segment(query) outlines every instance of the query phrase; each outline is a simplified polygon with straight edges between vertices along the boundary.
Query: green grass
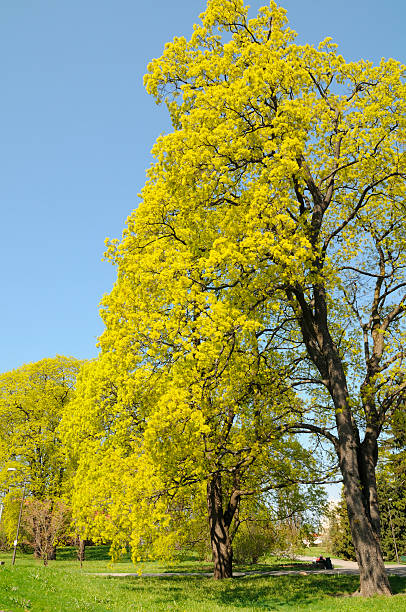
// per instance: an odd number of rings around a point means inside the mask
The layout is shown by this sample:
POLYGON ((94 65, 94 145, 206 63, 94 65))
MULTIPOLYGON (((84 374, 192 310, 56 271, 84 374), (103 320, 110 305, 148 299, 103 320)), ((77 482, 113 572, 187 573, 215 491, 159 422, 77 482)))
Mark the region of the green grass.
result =
MULTIPOLYGON (((347 596, 358 588, 358 576, 340 576, 321 574, 290 576, 249 576, 223 581, 215 581, 205 577, 113 578, 89 575, 89 572, 116 571, 134 571, 134 567, 127 558, 109 568, 105 547, 87 548, 87 559, 81 571, 79 564, 73 560, 73 550, 68 548, 59 551, 59 560, 51 562, 47 568, 27 555, 18 555, 15 567, 11 566, 10 555, 0 555, 0 559, 6 559, 6 565, 0 567, 0 612, 20 612, 29 610, 35 612, 125 612, 129 611, 158 612, 164 611, 193 612, 258 612, 264 610, 271 610, 283 612, 301 611, 308 612, 325 611, 356 612, 360 611, 403 612, 406 608, 406 578, 391 577, 391 585, 396 594, 392 599, 376 598, 372 601, 347 596)), ((144 571, 201 571, 211 569, 210 564, 198 563, 192 555, 181 555, 170 565, 154 562, 144 564, 144 571)), ((270 570, 293 563, 270 558, 259 567, 270 570)))
POLYGON ((325 548, 322 546, 313 546, 311 547, 304 547, 300 550, 299 550, 298 554, 313 557, 317 557, 321 555, 325 556, 324 557, 328 556, 333 557, 334 555, 325 548))

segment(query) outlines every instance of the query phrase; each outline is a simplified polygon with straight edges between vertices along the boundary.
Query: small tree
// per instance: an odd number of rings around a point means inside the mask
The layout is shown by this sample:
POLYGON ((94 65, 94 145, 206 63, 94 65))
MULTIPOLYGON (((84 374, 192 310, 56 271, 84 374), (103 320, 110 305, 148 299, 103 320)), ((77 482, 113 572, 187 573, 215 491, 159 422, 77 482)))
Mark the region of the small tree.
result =
POLYGON ((277 548, 279 543, 278 534, 272 522, 268 521, 251 519, 241 524, 233 542, 235 560, 240 563, 248 563, 255 564, 263 555, 272 553, 277 548))
POLYGON ((341 499, 325 514, 328 521, 327 533, 325 535, 325 544, 331 554, 351 560, 356 560, 356 555, 352 540, 345 498, 343 492, 341 492, 341 499))
POLYGON ((22 516, 22 527, 23 541, 33 547, 35 556, 43 560, 45 566, 48 564, 48 560, 54 558, 54 552, 56 544, 59 538, 65 535, 70 523, 70 510, 62 501, 44 500, 40 500, 33 498, 27 498, 24 503, 24 510, 22 516))
POLYGON ((399 424, 401 419, 397 419, 392 429, 393 435, 387 442, 387 447, 384 452, 381 463, 377 471, 377 482, 381 513, 382 527, 381 539, 383 552, 388 561, 397 561, 400 555, 406 554, 406 474, 405 470, 406 464, 405 460, 406 452, 405 420, 403 415, 401 428, 399 424))

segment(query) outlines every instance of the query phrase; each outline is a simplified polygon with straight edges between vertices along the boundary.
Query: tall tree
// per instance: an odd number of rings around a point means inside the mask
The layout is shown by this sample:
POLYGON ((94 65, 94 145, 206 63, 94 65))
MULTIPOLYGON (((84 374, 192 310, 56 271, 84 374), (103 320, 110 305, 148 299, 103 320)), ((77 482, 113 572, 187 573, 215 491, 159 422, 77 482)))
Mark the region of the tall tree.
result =
MULTIPOLYGON (((0 375, 0 482, 4 488, 25 481, 27 496, 45 503, 52 508, 53 501, 62 498, 69 463, 58 430, 63 411, 72 397, 75 385, 76 377, 81 365, 81 361, 68 357, 59 356, 24 365, 17 369, 0 375)), ((12 486, 9 491, 12 496, 12 486)))
MULTIPOLYGON (((168 103, 176 131, 159 140, 155 150, 158 160, 144 191, 144 206, 161 211, 160 238, 171 235, 188 243, 185 220, 211 216, 218 221, 218 238, 209 248, 193 234, 210 282, 222 277, 225 285, 251 287, 251 295, 262 308, 270 308, 278 299, 282 310, 288 305, 283 330, 290 332, 290 347, 297 341, 303 349, 302 374, 292 373, 292 384, 321 386, 325 391, 320 411, 320 395, 295 430, 313 432, 334 444, 343 478, 351 531, 359 565, 362 595, 390 592, 379 542, 379 518, 375 473, 378 438, 391 411, 403 400, 406 382, 403 377, 405 292, 405 151, 405 99, 404 68, 394 60, 382 61, 378 67, 364 61, 347 63, 328 39, 316 48, 294 45, 294 35, 286 26, 285 13, 273 3, 249 21, 242 1, 210 0, 201 26, 197 26, 190 41, 180 38, 167 46, 162 57, 152 62, 146 84, 149 92, 168 103), (234 267, 233 285, 227 272, 234 267)), ((247 300, 245 312, 255 307, 247 300)), ((131 239, 131 219, 127 244, 131 239)))
MULTIPOLYGON (((392 59, 375 66, 366 61, 346 62, 328 38, 316 48, 295 44, 295 34, 287 27, 286 13, 273 2, 249 20, 243 0, 210 0, 189 42, 183 36, 166 45, 163 56, 151 62, 145 81, 148 92, 167 104, 175 130, 159 138, 153 150, 156 160, 150 171, 139 208, 130 216, 121 242, 112 241, 107 255, 118 265, 118 282, 103 304, 106 330, 101 339, 103 366, 114 384, 102 398, 107 428, 135 402, 143 383, 150 397, 159 397, 161 410, 154 418, 161 425, 161 441, 171 447, 171 427, 196 428, 200 436, 212 417, 202 412, 200 398, 225 418, 230 407, 231 389, 243 377, 252 399, 241 403, 241 382, 233 399, 232 422, 245 423, 240 406, 254 406, 254 390, 273 415, 274 432, 308 432, 331 443, 342 474, 353 541, 360 570, 361 595, 391 594, 380 547, 380 525, 375 473, 377 441, 389 415, 403 401, 406 384, 403 373, 405 294, 405 100, 404 67, 392 59), (275 394, 266 379, 283 381, 284 398, 293 397, 295 388, 302 391, 303 403, 293 402, 293 410, 273 410, 275 394)), ((142 425, 142 413, 126 417, 128 423, 142 425)))
MULTIPOLYGON (((209 538, 212 548, 215 578, 231 578, 233 555, 232 541, 246 512, 246 498, 259 500, 266 492, 298 482, 321 482, 319 466, 310 450, 306 450, 289 434, 282 436, 279 430, 279 421, 295 401, 295 396, 273 382, 274 404, 270 403, 269 393, 261 395, 252 389, 252 374, 244 352, 235 350, 235 356, 227 358, 222 377, 214 375, 206 351, 199 357, 187 351, 169 366, 151 368, 145 364, 136 368, 108 367, 122 359, 122 354, 107 352, 84 370, 78 381, 77 396, 64 418, 63 427, 66 439, 76 448, 78 467, 76 474, 73 501, 74 516, 82 535, 112 541, 112 553, 118 553, 125 543, 130 542, 134 561, 142 550, 151 555, 170 555, 175 547, 194 539, 197 531, 207 533, 201 521, 209 522, 209 538)), ((213 355, 220 359, 224 346, 213 355)))

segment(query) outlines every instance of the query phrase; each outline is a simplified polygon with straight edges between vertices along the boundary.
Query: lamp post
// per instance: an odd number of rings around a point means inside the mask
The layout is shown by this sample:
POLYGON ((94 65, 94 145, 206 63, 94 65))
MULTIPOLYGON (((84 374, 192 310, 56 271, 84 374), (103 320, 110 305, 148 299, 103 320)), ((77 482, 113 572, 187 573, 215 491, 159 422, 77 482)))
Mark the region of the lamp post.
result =
MULTIPOLYGON (((24 499, 25 497, 26 484, 26 480, 24 477, 23 486, 23 491, 20 504, 19 514, 16 535, 16 537, 14 541, 14 547, 12 559, 12 565, 16 564, 15 563, 16 553, 18 542, 19 533, 20 529, 22 513, 24 499)), ((16 468, 11 467, 6 470, 11 472, 16 471, 16 468)))

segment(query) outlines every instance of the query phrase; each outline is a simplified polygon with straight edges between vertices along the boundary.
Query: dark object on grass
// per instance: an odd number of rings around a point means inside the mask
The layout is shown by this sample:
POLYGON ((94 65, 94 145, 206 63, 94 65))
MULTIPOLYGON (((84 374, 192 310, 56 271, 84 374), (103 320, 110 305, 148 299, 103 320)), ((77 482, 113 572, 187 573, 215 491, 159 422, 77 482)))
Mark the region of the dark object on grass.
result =
POLYGON ((331 562, 331 558, 330 557, 324 558, 322 555, 316 559, 315 564, 318 565, 324 569, 333 569, 333 566, 331 562))
POLYGON ((325 569, 333 569, 333 565, 332 564, 330 556, 329 558, 328 556, 325 560, 325 569))

